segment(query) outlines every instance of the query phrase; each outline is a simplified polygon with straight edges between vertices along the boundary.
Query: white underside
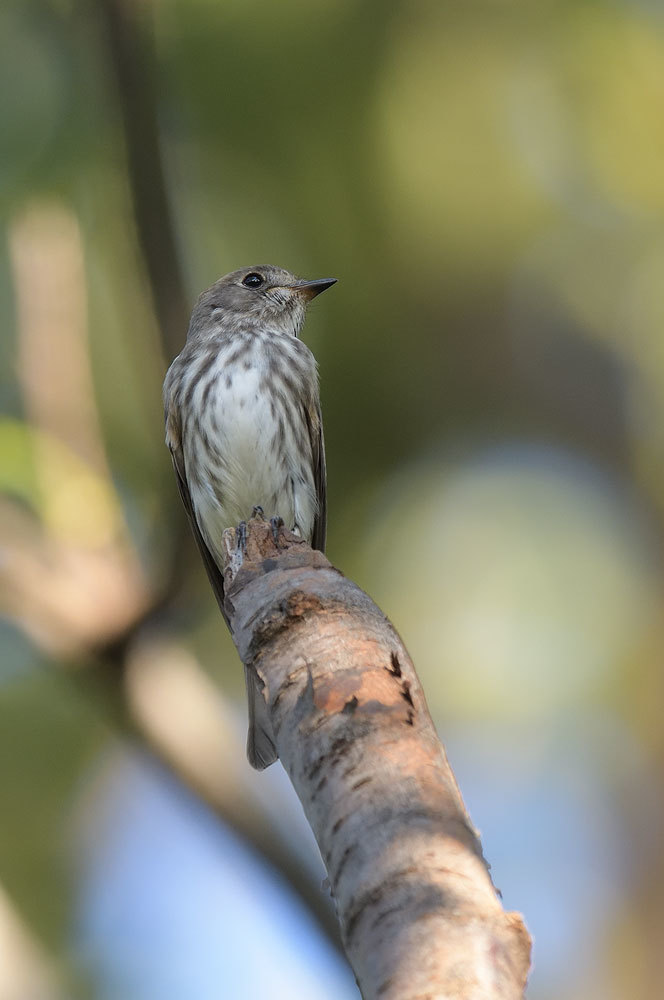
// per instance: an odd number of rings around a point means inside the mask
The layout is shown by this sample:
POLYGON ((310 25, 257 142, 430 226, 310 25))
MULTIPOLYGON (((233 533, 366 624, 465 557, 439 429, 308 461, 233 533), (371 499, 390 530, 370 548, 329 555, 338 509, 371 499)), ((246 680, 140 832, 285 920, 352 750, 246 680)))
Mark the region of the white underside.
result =
POLYGON ((195 476, 187 467, 187 478, 198 523, 208 544, 217 555, 221 555, 221 535, 225 529, 249 518, 255 505, 262 507, 265 517, 281 516, 289 529, 297 528, 306 539, 311 539, 316 509, 316 497, 311 471, 311 455, 299 455, 293 442, 280 453, 275 445, 276 424, 265 392, 258 391, 262 372, 261 357, 255 358, 255 367, 235 373, 230 387, 226 387, 223 366, 224 358, 221 354, 218 363, 222 367, 217 390, 211 394, 210 406, 203 418, 204 429, 215 444, 220 458, 211 457, 200 436, 186 444, 184 451, 188 466, 193 462, 200 463, 195 476), (298 483, 298 473, 304 463, 308 471, 308 483, 298 483), (215 491, 211 482, 219 484, 215 491))

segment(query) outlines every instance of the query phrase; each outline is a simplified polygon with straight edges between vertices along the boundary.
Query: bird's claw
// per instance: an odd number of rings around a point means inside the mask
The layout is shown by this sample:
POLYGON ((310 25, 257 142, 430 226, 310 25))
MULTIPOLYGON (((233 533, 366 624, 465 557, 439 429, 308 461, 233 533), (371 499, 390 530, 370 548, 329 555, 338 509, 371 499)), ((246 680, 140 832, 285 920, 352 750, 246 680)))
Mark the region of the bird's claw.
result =
POLYGON ((283 519, 279 516, 274 516, 270 518, 270 524, 271 526, 273 539, 276 545, 278 545, 278 541, 279 531, 281 527, 283 527, 284 523, 283 519))

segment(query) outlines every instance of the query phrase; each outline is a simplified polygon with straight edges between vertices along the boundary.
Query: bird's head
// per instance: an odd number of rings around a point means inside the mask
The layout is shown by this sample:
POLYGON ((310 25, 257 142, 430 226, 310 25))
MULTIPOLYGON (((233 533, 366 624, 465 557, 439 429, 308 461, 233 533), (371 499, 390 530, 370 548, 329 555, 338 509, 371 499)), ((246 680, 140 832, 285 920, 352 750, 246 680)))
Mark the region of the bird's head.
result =
POLYGON ((236 270, 219 279, 200 296, 192 314, 190 336, 213 330, 233 332, 245 325, 254 325, 297 337, 304 321, 307 305, 313 298, 336 282, 335 278, 304 280, 277 266, 263 265, 236 270))

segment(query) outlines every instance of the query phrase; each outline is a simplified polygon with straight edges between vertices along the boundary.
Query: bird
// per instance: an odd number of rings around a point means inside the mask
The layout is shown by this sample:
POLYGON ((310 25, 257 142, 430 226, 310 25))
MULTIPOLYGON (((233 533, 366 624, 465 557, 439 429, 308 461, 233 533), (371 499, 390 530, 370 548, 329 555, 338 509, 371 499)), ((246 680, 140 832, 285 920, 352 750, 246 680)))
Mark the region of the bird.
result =
MULTIPOLYGON (((224 604, 222 532, 236 527, 240 545, 247 520, 255 510, 272 520, 274 526, 282 522, 317 550, 324 551, 326 536, 326 466, 317 363, 312 352, 299 338, 309 302, 336 282, 336 278, 303 280, 281 267, 262 265, 238 269, 217 280, 199 296, 192 313, 185 345, 168 369, 164 383, 164 406, 166 437, 180 494, 219 607, 228 625, 224 604)), ((247 754, 251 766, 261 771, 278 758, 258 677, 245 667, 249 719, 247 754)))

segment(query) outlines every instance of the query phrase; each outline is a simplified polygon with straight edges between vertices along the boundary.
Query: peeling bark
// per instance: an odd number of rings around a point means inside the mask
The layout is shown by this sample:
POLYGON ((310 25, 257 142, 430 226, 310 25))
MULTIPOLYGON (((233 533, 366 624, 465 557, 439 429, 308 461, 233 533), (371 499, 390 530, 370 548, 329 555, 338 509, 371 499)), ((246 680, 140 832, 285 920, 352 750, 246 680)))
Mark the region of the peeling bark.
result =
POLYGON ((430 716, 413 664, 394 627, 367 595, 298 537, 282 529, 275 542, 270 525, 257 518, 249 522, 244 558, 236 552, 233 532, 226 532, 225 608, 237 649, 245 665, 259 677, 278 753, 301 801, 320 848, 337 910, 344 945, 365 1000, 470 1000, 514 1000, 523 996, 529 965, 530 939, 519 914, 504 912, 494 889, 480 844, 430 716))

